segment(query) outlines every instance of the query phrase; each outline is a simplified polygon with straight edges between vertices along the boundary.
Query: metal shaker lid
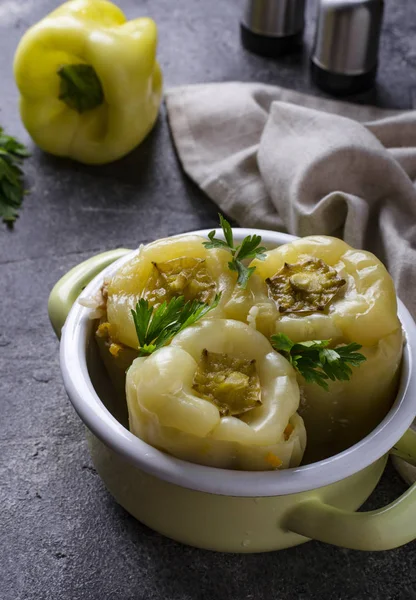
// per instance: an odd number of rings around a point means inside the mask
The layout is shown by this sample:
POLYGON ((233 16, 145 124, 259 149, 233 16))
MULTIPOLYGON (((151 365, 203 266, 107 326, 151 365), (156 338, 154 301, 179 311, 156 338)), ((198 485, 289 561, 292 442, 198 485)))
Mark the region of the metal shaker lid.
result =
POLYGON ((272 37, 284 37, 294 35, 303 31, 304 25, 305 0, 246 0, 246 6, 245 13, 242 20, 243 25, 255 34, 272 37))
POLYGON ((360 75, 375 69, 377 64, 379 40, 383 14, 384 0, 320 0, 318 8, 318 15, 315 39, 311 60, 315 65, 332 73, 344 75, 360 75))

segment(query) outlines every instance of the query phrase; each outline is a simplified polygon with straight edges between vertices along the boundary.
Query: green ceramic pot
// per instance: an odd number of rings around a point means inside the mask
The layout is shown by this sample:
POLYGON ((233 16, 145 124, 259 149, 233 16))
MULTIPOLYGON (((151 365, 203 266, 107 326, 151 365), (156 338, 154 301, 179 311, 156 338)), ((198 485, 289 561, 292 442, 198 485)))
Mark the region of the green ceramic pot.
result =
MULTIPOLYGON (((114 498, 133 516, 155 530, 175 540, 201 548, 232 552, 259 552, 287 548, 314 539, 341 546, 361 550, 385 550, 405 544, 416 538, 416 484, 389 506, 367 513, 355 512, 372 493, 384 469, 389 451, 416 465, 416 433, 408 429, 416 415, 416 374, 412 366, 416 356, 416 325, 403 304, 399 302, 399 315, 407 337, 399 391, 392 409, 380 425, 368 436, 348 450, 320 462, 284 471, 252 472, 232 471, 191 464, 160 452, 128 432, 125 408, 116 402, 92 339, 93 328, 88 309, 75 302, 80 293, 87 298, 97 292, 105 277, 111 276, 133 253, 122 249, 100 254, 75 267, 56 284, 49 298, 49 315, 56 334, 62 336, 60 350, 62 374, 69 398, 86 426, 89 445, 94 465, 114 498)), ((236 229, 233 236, 239 241, 248 234, 259 233, 268 248, 293 240, 291 236, 274 232, 236 229)))

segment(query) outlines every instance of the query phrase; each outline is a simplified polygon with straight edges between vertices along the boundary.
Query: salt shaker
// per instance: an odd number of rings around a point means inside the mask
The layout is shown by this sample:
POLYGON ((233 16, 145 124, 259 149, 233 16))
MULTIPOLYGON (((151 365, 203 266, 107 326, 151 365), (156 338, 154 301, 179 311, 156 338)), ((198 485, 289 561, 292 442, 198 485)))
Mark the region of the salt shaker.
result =
POLYGON ((333 94, 342 95, 364 91, 373 85, 377 74, 379 40, 383 16, 384 0, 319 0, 318 15, 314 46, 311 57, 312 78, 319 87, 333 94))
POLYGON ((264 56, 275 57, 294 51, 300 47, 302 41, 304 26, 305 0, 246 0, 245 12, 241 24, 241 37, 243 46, 253 52, 264 56))

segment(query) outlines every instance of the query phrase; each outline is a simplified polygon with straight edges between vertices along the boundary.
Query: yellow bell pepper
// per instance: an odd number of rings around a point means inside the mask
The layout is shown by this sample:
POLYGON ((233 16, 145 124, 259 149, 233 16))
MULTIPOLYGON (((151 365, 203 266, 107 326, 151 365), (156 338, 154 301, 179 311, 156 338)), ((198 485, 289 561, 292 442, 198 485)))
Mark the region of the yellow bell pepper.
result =
POLYGON ((139 18, 128 22, 119 7, 106 0, 72 0, 62 5, 25 33, 17 49, 14 62, 15 79, 21 94, 20 110, 23 123, 36 144, 51 154, 68 157, 88 164, 103 164, 121 158, 139 144, 152 128, 157 118, 162 92, 162 73, 156 60, 157 30, 154 21, 148 18, 139 18))

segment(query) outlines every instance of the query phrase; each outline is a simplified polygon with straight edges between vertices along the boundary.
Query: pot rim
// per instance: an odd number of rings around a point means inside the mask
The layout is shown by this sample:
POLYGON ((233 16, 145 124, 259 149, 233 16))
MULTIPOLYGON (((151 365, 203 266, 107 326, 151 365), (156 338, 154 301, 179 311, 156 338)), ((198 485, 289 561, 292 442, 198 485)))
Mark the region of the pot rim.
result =
MULTIPOLYGON (((398 394, 392 408, 380 424, 368 435, 355 445, 340 453, 324 460, 304 466, 278 471, 236 471, 194 464, 171 456, 151 446, 131 433, 113 417, 101 401, 92 384, 87 368, 86 351, 93 324, 89 317, 90 310, 76 302, 70 311, 63 329, 60 348, 60 361, 65 389, 77 413, 88 428, 109 447, 123 456, 139 469, 168 482, 182 487, 213 494, 243 497, 264 497, 285 495, 313 490, 340 481, 369 466, 389 451, 411 425, 416 413, 416 373, 413 368, 413 358, 416 354, 416 324, 402 302, 398 299, 398 314, 406 336, 398 394)), ((255 229, 233 228, 235 240, 241 239, 248 235, 257 234, 262 236, 262 242, 271 248, 292 241, 295 237, 284 233, 255 229)), ((119 267, 132 258, 136 250, 124 256, 105 269, 89 283, 79 298, 90 297, 98 291, 105 277, 112 276, 119 267)), ((187 233, 206 236, 210 230, 198 230, 187 233)))

